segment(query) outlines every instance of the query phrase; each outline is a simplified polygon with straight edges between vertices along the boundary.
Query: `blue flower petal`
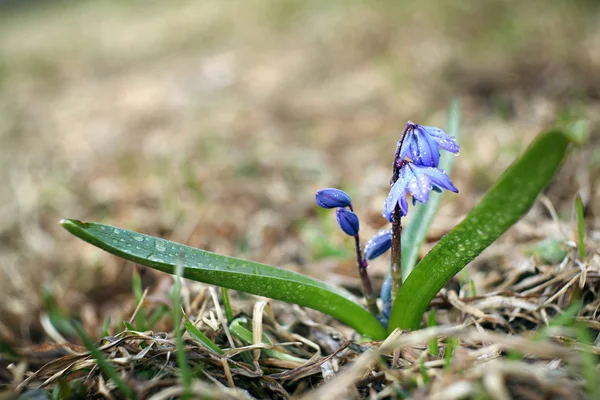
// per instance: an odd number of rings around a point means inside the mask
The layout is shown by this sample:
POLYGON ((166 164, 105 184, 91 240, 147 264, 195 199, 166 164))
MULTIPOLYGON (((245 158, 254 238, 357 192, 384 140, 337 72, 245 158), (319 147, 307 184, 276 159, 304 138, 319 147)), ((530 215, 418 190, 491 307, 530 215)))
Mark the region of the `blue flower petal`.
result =
POLYGON ((407 172, 408 177, 407 189, 419 202, 424 203, 428 202, 429 197, 429 193, 431 189, 431 182, 428 176, 425 174, 420 173, 420 169, 429 168, 435 169, 432 167, 423 167, 417 168, 418 166, 413 163, 410 163, 406 165, 411 172, 407 172))
POLYGON ((408 155, 415 163, 421 165, 438 167, 440 155, 437 143, 426 133, 419 130, 417 124, 417 128, 413 129, 413 133, 408 148, 408 155))
POLYGON ((437 168, 429 167, 424 167, 416 165, 411 165, 411 169, 414 170, 417 175, 425 176, 429 177, 431 183, 436 186, 440 188, 448 190, 453 192, 458 193, 458 189, 454 186, 451 180, 446 173, 442 170, 437 168))
MULTIPOLYGON (((407 182, 406 177, 406 167, 402 167, 400 170, 399 175, 397 180, 392 187, 384 204, 384 210, 383 215, 387 220, 391 222, 392 216, 394 210, 396 205, 405 195, 407 182)), ((402 204, 400 204, 400 205, 402 209, 402 204)))
POLYGON ((459 153, 460 147, 456 142, 455 138, 447 134, 442 130, 436 127, 417 125, 420 132, 422 132, 436 142, 439 147, 447 151, 454 153, 459 153))
POLYGON ((400 206, 401 216, 406 216, 408 213, 408 204, 406 198, 406 192, 404 192, 404 194, 400 199, 400 206))

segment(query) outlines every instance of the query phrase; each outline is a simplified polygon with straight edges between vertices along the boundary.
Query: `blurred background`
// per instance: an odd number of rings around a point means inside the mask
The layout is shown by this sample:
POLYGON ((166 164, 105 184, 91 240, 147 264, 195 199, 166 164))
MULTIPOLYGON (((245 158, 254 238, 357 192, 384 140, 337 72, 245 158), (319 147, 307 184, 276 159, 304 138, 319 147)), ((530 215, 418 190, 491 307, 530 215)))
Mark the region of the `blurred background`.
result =
MULTIPOLYGON (((600 211, 600 194, 597 183, 600 167, 600 3, 582 0, 402 1, 315 0, 175 1, 1 1, 0 9, 0 335, 12 340, 39 341, 45 336, 38 322, 45 294, 52 294, 63 311, 82 317, 87 326, 99 325, 105 316, 131 309, 132 264, 107 254, 71 236, 58 225, 60 218, 74 218, 111 224, 214 251, 297 270, 350 288, 357 286, 350 242, 336 227, 334 213, 315 209, 314 192, 321 187, 340 187, 352 194, 365 240, 386 225, 380 211, 388 188, 395 145, 406 120, 445 128, 450 100, 460 98, 462 106, 461 152, 452 176, 461 194, 446 196, 431 233, 431 244, 460 221, 517 155, 544 129, 584 120, 588 144, 574 152, 546 194, 561 220, 571 224, 574 195, 580 190, 592 225, 600 211)), ((510 258, 520 244, 559 233, 546 208, 539 205, 498 243, 495 252, 510 258)), ((153 289, 166 277, 143 270, 144 284, 153 289)), ((385 273, 385 260, 378 260, 371 268, 376 280, 385 273)))

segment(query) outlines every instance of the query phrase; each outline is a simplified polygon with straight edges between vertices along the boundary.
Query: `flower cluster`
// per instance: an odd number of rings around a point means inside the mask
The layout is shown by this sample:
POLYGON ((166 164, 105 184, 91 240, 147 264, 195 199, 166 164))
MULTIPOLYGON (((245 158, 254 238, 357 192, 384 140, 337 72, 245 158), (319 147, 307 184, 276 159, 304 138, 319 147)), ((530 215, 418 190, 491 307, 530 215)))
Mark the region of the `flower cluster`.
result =
MULTIPOLYGON (((411 193, 413 204, 417 201, 427 204, 431 189, 440 193, 443 189, 455 192, 459 192, 446 173, 438 168, 441 149, 457 154, 460 148, 455 139, 447 134, 439 128, 420 125, 409 121, 397 146, 395 155, 394 164, 397 178, 393 184, 384 205, 383 215, 390 223, 397 204, 399 206, 400 216, 406 216, 408 212, 407 194, 411 193)), ((325 208, 336 208, 336 218, 339 226, 346 234, 357 237, 359 230, 359 218, 353 211, 350 195, 340 190, 333 188, 325 188, 316 192, 315 199, 318 206, 325 208)), ((365 260, 371 260, 380 256, 389 250, 392 244, 391 233, 389 230, 380 232, 365 245, 365 260)))
POLYGON ((420 125, 409 121, 406 126, 404 133, 397 146, 394 165, 397 170, 397 179, 393 184, 384 205, 383 216, 392 223, 392 216, 397 204, 400 210, 400 216, 406 216, 408 212, 407 193, 412 194, 413 202, 427 203, 431 190, 440 191, 444 189, 457 193, 458 190, 444 171, 438 168, 440 156, 439 148, 457 154, 460 148, 455 139, 438 128, 420 125), (408 155, 410 160, 405 159, 408 155))

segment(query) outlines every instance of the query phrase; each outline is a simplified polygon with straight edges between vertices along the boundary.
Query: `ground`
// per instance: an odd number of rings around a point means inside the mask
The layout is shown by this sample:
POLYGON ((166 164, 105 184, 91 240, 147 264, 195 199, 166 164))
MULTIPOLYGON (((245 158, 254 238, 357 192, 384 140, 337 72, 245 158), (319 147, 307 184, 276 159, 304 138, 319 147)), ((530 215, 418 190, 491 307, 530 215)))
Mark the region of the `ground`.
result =
MULTIPOLYGON (((568 160, 529 214, 466 269, 435 301, 442 348, 450 328, 461 346, 452 368, 440 368, 444 360, 423 353, 427 339, 395 338, 405 350, 386 355, 385 366, 350 363, 368 348, 351 330, 319 314, 274 302, 274 319, 264 323, 280 342, 311 340, 294 351, 302 358, 323 355, 307 379, 293 362, 281 367, 291 374, 248 387, 236 376, 235 384, 257 398, 334 389, 321 382, 338 379, 335 388, 354 391, 356 396, 387 396, 410 387, 414 397, 434 397, 448 390, 464 390, 456 396, 562 397, 586 397, 585 385, 565 372, 564 365, 577 365, 555 331, 553 343, 528 344, 530 370, 523 371, 523 360, 498 361, 492 375, 477 364, 482 356, 503 359, 508 350, 525 350, 521 342, 569 307, 573 296, 583 296, 585 306, 578 314, 594 340, 600 329, 597 316, 600 225, 600 133, 600 10, 595 1, 586 1, 394 2, 263 0, 158 2, 134 1, 8 2, 0 6, 0 239, 0 338, 19 351, 18 361, 0 357, 0 382, 9 394, 31 373, 63 353, 33 346, 62 341, 46 322, 51 309, 79 320, 94 339, 100 339, 103 321, 112 317, 107 331, 116 336, 137 307, 131 287, 136 266, 104 253, 70 236, 57 222, 64 217, 103 222, 225 254, 296 270, 358 292, 358 283, 349 240, 336 230, 333 216, 316 210, 313 192, 322 187, 342 187, 352 195, 366 238, 386 225, 380 209, 387 192, 395 144, 406 120, 445 127, 449 102, 458 97, 462 108, 461 152, 452 175, 460 195, 446 195, 423 252, 462 219, 500 175, 541 131, 579 121, 587 143, 571 150, 568 160), (574 197, 580 192, 585 205, 587 260, 577 259, 574 197), (556 311, 549 316, 538 307, 549 300, 556 311), (342 344, 347 348, 329 358, 342 344)), ((141 268, 142 286, 149 289, 144 305, 148 313, 167 304, 171 278, 141 268)), ((185 310, 199 317, 216 310, 207 286, 187 281, 185 310)), ((243 396, 243 392, 225 388, 229 382, 222 366, 207 363, 206 373, 221 382, 210 389, 214 396, 243 396)), ((232 294, 234 311, 251 319, 256 299, 232 294)), ((380 259, 369 268, 378 288, 388 266, 380 259)), ((95 393, 102 393, 101 375, 92 369, 88 384, 95 393)), ((36 387, 51 375, 44 371, 19 389, 36 387)), ((200 325, 221 341, 225 334, 218 325, 200 325)), ((124 341, 131 355, 148 337, 124 341)), ((161 321, 154 330, 172 331, 168 321, 161 321)), ((147 395, 165 387, 145 388, 147 395)), ((76 336, 66 340, 80 346, 76 336)))

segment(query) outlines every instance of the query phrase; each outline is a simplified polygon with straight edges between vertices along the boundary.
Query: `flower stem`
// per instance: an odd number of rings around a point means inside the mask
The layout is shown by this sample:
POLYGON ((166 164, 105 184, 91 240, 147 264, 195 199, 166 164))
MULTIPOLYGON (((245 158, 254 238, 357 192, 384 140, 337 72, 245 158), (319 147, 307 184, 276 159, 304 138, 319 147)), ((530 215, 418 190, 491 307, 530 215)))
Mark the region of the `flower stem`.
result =
MULTIPOLYGON (((355 248, 357 260, 357 265, 360 279, 362 284, 363 294, 366 300, 369 311, 375 316, 379 315, 379 310, 377 304, 377 297, 373 291, 372 285, 367 271, 368 263, 366 259, 363 255, 360 243, 360 238, 358 234, 354 236, 355 242, 355 248)), ((352 204, 348 207, 353 212, 352 204)))
MULTIPOLYGON (((402 259, 401 255, 402 251, 401 246, 401 234, 402 230, 400 208, 398 204, 396 204, 392 217, 392 236, 391 257, 390 272, 392 281, 391 296, 393 302, 402 284, 402 259)), ((401 149, 409 127, 407 123, 401 135, 400 141, 398 142, 393 162, 393 174, 390 183, 390 188, 394 185, 398 179, 403 160, 399 160, 401 149)))
POLYGON ((392 217, 392 235, 391 258, 391 263, 390 270, 392 281, 391 294, 392 304, 402 284, 402 280, 401 253, 401 235, 402 229, 399 205, 396 205, 392 217))

